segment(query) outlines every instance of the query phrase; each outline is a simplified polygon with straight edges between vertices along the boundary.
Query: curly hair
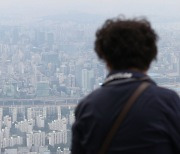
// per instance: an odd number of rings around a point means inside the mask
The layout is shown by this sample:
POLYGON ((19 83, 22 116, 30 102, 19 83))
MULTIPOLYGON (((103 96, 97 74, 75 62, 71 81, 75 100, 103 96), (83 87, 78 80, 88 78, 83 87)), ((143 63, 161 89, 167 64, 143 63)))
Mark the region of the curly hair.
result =
POLYGON ((115 19, 111 19, 107 20, 101 28, 97 30, 96 34, 95 47, 95 51, 100 59, 104 60, 108 65, 112 69, 128 69, 135 68, 141 70, 147 70, 151 64, 152 60, 156 59, 157 51, 157 46, 156 44, 158 37, 154 30, 151 28, 151 24, 145 19, 136 19, 138 18, 131 19, 117 18, 113 18, 115 19))

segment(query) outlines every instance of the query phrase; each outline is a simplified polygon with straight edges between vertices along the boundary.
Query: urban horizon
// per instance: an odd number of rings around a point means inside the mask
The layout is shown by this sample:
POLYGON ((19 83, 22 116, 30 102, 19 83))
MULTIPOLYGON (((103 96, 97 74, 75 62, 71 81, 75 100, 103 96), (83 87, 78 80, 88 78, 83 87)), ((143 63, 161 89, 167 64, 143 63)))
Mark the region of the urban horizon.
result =
POLYGON ((26 2, 20 0, 16 0, 16 4, 9 0, 6 2, 0 2, 0 40, 0 149, 0 154, 70 154, 71 140, 71 128, 75 119, 74 111, 79 102, 86 96, 101 86, 109 72, 106 68, 104 62, 98 59, 94 51, 95 33, 105 20, 111 17, 116 17, 122 13, 127 17, 140 17, 143 15, 149 19, 153 27, 159 36, 158 47, 159 51, 157 61, 153 62, 150 69, 147 74, 160 86, 176 91, 180 96, 180 42, 178 42, 180 34, 180 23, 179 16, 176 16, 177 11, 177 7, 168 0, 165 0, 164 9, 160 0, 155 7, 154 5, 155 1, 150 2, 144 1, 139 2, 139 8, 133 5, 129 6, 132 10, 126 8, 131 4, 130 0, 122 2, 121 12, 119 10, 120 2, 116 0, 113 2, 106 0, 105 6, 113 6, 108 8, 102 8, 101 4, 97 4, 97 9, 95 2, 83 2, 79 0, 76 2, 65 2, 60 6, 54 6, 57 4, 61 4, 62 0, 51 2, 47 0, 36 2, 34 0, 26 2), (175 9, 172 12, 167 10, 168 7, 175 9), (149 4, 149 7, 145 6, 144 4, 149 4))

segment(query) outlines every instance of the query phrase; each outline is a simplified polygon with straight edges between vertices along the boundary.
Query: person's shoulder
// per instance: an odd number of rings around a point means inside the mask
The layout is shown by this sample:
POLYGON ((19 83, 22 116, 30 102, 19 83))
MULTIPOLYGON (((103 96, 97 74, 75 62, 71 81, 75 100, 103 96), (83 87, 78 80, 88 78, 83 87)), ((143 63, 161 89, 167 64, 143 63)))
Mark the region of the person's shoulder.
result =
POLYGON ((83 113, 87 110, 90 111, 91 109, 92 107, 93 109, 94 99, 95 99, 101 96, 102 94, 102 88, 100 87, 98 88, 97 89, 93 91, 82 99, 80 101, 76 108, 75 114, 78 116, 79 115, 82 113, 83 113))
POLYGON ((167 88, 155 85, 152 85, 150 88, 151 92, 155 95, 162 97, 179 97, 178 94, 174 91, 170 89, 167 89, 167 88))
POLYGON ((174 91, 170 89, 165 88, 160 86, 155 85, 152 85, 151 87, 150 85, 149 92, 153 101, 154 99, 158 102, 162 102, 167 105, 167 104, 170 105, 180 105, 180 99, 177 93, 174 91))

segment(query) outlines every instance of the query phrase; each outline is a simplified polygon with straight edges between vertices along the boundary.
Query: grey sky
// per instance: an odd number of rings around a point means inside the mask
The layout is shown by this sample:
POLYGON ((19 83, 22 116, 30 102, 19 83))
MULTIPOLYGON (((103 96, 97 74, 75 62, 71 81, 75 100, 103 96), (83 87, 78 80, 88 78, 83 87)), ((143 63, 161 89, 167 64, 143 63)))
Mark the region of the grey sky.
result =
POLYGON ((178 0, 0 0, 0 12, 1 16, 5 16, 8 15, 13 16, 15 15, 32 17, 30 16, 44 16, 48 15, 59 14, 63 12, 77 12, 75 11, 97 14, 110 15, 115 15, 122 14, 134 16, 136 15, 155 16, 175 16, 178 14, 180 7, 180 1, 178 0))

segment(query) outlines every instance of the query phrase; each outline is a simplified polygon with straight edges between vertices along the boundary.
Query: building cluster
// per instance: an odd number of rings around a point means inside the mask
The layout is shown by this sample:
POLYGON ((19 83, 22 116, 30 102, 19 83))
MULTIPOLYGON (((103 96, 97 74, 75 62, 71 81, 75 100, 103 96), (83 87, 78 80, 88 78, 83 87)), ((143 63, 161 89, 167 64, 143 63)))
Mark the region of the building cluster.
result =
POLYGON ((95 26, 91 24, 70 23, 66 24, 62 23, 56 24, 51 23, 51 24, 38 25, 30 27, 26 26, 20 26, 0 25, 0 97, 5 98, 9 97, 14 98, 20 98, 51 97, 79 97, 88 93, 99 86, 99 85, 103 80, 106 74, 106 72, 102 63, 98 61, 93 51, 93 43, 95 26))
POLYGON ((74 107, 48 106, 38 107, 40 106, 33 106, 29 107, 21 106, 14 106, 12 107, 0 107, 0 144, 1 152, 7 153, 7 151, 13 149, 20 153, 24 150, 29 151, 27 152, 41 153, 42 149, 48 152, 58 152, 63 154, 67 153, 69 147, 71 138, 70 133, 71 126, 74 121, 74 107), (65 150, 61 151, 62 147, 65 150))
POLYGON ((157 59, 152 65, 149 72, 150 77, 153 78, 156 83, 160 86, 175 90, 180 96, 180 44, 177 40, 179 39, 180 31, 180 25, 177 21, 177 23, 158 23, 154 24, 155 26, 155 28, 159 36, 158 44, 158 48, 159 52, 157 58, 157 59))
MULTIPOLYGON (((92 23, 60 22, 56 21, 56 25, 53 21, 42 21, 44 22, 28 26, 0 25, 0 98, 5 98, 9 97, 14 98, 21 98, 50 97, 82 97, 98 87, 104 80, 107 74, 104 64, 98 60, 94 52, 93 46, 95 31, 98 23, 92 23)), ((154 24, 155 28, 160 36, 160 40, 158 46, 159 48, 158 61, 153 64, 150 71, 152 73, 156 73, 155 80, 156 78, 158 83, 165 83, 173 81, 179 81, 180 75, 180 51, 179 47, 180 45, 178 41, 180 25, 178 24, 158 24, 154 24)))
MULTIPOLYGON (((55 100, 58 98, 81 98, 88 94, 93 90, 99 87, 103 82, 107 74, 104 64, 98 60, 94 52, 94 47, 95 31, 100 24, 96 22, 83 23, 83 22, 51 20, 47 18, 32 24, 25 24, 19 25, 6 22, 0 24, 0 105, 2 105, 0 108, 0 153, 7 154, 42 154, 46 153, 69 154, 71 130, 71 126, 74 121, 74 113, 72 108, 66 109, 56 106, 35 106, 36 104, 26 107, 26 102, 33 99, 50 99, 55 100), (13 106, 13 100, 27 100, 18 106, 13 106), (3 104, 8 103, 12 105, 8 107, 3 104), (11 100, 11 102, 5 101, 7 99, 11 100)), ((173 89, 180 94, 180 42, 177 41, 180 35, 180 23, 154 23, 155 27, 160 37, 158 44, 159 51, 158 58, 158 62, 154 62, 151 67, 149 74, 160 86, 173 89)))

